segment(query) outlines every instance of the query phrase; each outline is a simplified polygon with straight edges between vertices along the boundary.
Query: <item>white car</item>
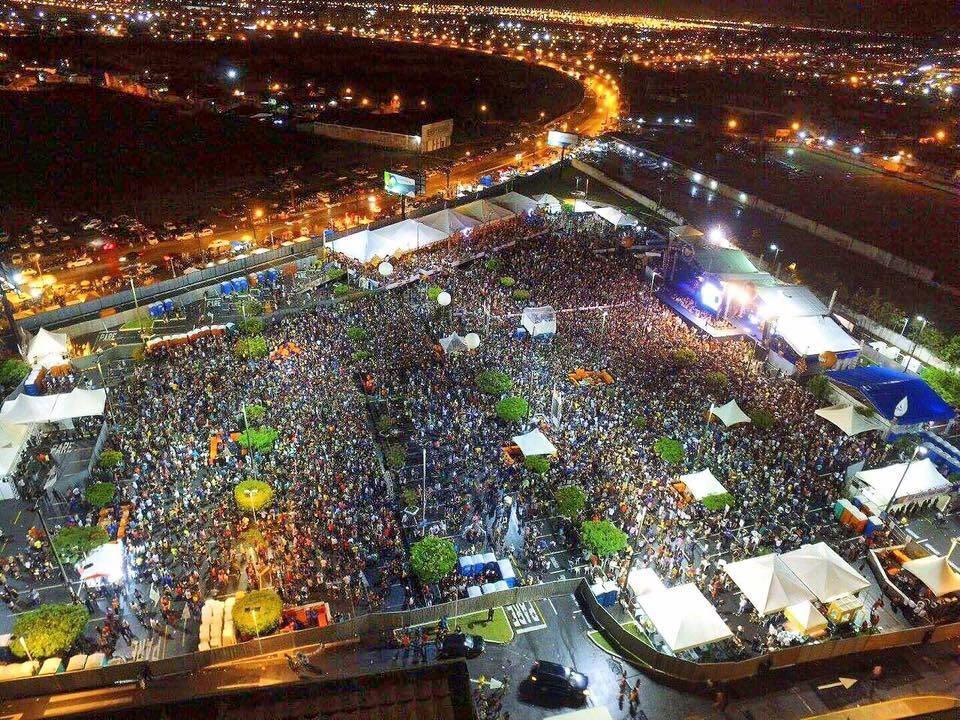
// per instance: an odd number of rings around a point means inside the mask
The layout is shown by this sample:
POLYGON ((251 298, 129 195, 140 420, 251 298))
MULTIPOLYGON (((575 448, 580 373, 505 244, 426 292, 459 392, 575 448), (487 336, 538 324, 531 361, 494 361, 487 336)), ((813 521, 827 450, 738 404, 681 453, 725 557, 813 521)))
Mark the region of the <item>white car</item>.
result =
POLYGON ((93 264, 93 259, 89 257, 85 256, 69 262, 65 266, 70 269, 85 267, 93 264))
POLYGON ((213 236, 214 232, 213 228, 206 227, 199 231, 199 237, 206 237, 213 236))
POLYGON ((187 240, 194 239, 197 235, 191 231, 187 231, 177 236, 177 240, 187 240))
POLYGON ((150 235, 146 236, 145 240, 146 244, 153 246, 158 244, 159 240, 154 233, 150 235))

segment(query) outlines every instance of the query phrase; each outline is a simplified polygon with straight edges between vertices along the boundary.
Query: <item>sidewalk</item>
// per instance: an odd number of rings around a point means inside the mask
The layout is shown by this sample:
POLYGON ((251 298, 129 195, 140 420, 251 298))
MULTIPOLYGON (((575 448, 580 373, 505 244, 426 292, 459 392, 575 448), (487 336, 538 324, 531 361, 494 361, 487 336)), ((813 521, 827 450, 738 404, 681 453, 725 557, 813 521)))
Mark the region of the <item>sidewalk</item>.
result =
POLYGON ((960 708, 960 698, 945 696, 916 696, 867 705, 811 717, 804 720, 897 720, 901 718, 908 718, 932 715, 940 718, 939 712, 945 718, 956 717, 948 711, 960 708))

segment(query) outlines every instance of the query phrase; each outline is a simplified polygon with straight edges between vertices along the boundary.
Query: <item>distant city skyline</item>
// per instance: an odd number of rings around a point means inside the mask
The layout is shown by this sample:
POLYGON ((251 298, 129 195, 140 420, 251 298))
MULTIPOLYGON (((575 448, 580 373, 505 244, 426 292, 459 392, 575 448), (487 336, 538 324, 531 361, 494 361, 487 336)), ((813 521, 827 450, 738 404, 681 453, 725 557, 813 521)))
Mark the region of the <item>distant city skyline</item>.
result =
POLYGON ((953 30, 960 35, 960 6, 953 0, 548 0, 542 3, 531 0, 483 0, 494 4, 547 7, 657 15, 667 17, 682 16, 686 17, 743 20, 803 25, 812 27, 858 29, 921 34, 953 30))

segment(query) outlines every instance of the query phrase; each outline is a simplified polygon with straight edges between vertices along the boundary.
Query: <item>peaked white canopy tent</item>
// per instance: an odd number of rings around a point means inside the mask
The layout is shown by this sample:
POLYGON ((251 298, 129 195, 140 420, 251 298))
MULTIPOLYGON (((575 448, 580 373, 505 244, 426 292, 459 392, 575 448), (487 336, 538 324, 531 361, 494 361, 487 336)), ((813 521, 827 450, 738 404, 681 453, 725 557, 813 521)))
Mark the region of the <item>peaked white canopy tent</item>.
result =
POLYGON ((488 200, 484 199, 480 199, 455 208, 458 213, 468 216, 482 223, 494 222, 511 218, 515 216, 515 213, 488 200))
POLYGON ((525 457, 548 455, 556 454, 557 449, 553 444, 538 428, 522 435, 515 436, 511 439, 520 449, 525 457))
POLYGON ((655 591, 641 595, 638 599, 638 603, 671 650, 677 652, 714 643, 731 637, 732 633, 719 615, 714 607, 693 583, 687 583, 664 590, 655 591))
POLYGON ((556 213, 562 211, 562 202, 556 197, 546 192, 545 194, 535 195, 534 199, 540 207, 544 207, 549 213, 556 213))
POLYGON ((937 597, 942 597, 949 594, 960 592, 960 574, 951 565, 946 557, 933 555, 922 558, 911 560, 903 564, 903 569, 915 576, 937 597))
POLYGON ((592 203, 585 200, 578 199, 574 201, 573 212, 576 213, 593 214, 597 212, 598 208, 603 207, 600 203, 592 203))
POLYGON ((828 626, 827 620, 811 602, 807 600, 785 608, 784 613, 788 621, 793 627, 792 629, 807 635, 814 635, 826 630, 828 626))
POLYGON ((945 498, 948 502, 952 485, 938 470, 928 457, 908 463, 898 463, 882 468, 859 471, 854 478, 853 485, 862 492, 879 507, 885 507, 893 498, 893 508, 915 502, 937 498, 945 498))
POLYGON ((595 214, 607 221, 616 227, 636 227, 639 223, 638 218, 615 207, 611 206, 606 206, 597 209, 595 214))
POLYGON ((532 211, 536 209, 538 205, 534 199, 513 191, 500 196, 491 198, 492 202, 518 215, 532 211))
POLYGON ((844 596, 854 594, 871 585, 868 581, 825 543, 821 542, 813 545, 804 545, 795 550, 780 556, 782 560, 804 586, 822 603, 828 603, 844 596))
POLYGON ((52 333, 41 327, 30 343, 27 353, 27 362, 35 367, 42 366, 49 369, 68 362, 69 354, 69 336, 61 333, 52 333))
POLYGON ((449 335, 440 339, 439 342, 445 353, 449 354, 468 350, 469 348, 464 338, 456 333, 452 333, 449 335))
POLYGON ((70 420, 76 418, 103 414, 106 400, 106 391, 102 389, 93 390, 75 389, 69 393, 41 396, 29 396, 22 393, 12 400, 5 402, 0 410, 0 421, 15 425, 46 423, 70 420))
POLYGON ((867 417, 863 415, 850 405, 836 405, 825 408, 816 409, 815 414, 821 417, 839 428, 848 436, 853 436, 867 431, 884 429, 884 424, 874 417, 867 417))
POLYGON ((535 337, 547 335, 552 335, 556 333, 556 311, 550 306, 540 306, 538 307, 527 307, 522 311, 521 320, 522 327, 525 328, 531 337, 535 337))
POLYGON ((729 427, 733 425, 752 422, 750 417, 739 407, 735 400, 732 400, 721 406, 717 406, 711 405, 710 412, 713 416, 720 420, 725 426, 729 427))
POLYGON ((802 585, 789 568, 777 554, 771 553, 724 565, 724 570, 758 611, 763 616, 783 610, 789 606, 810 600, 815 596, 802 585))
POLYGON ((468 232, 473 228, 481 224, 481 222, 473 218, 463 214, 453 209, 448 208, 431 214, 420 217, 418 221, 425 225, 450 235, 459 232, 468 232))
POLYGON ((727 491, 724 487, 713 474, 710 469, 705 469, 698 472, 680 476, 679 480, 684 483, 689 493, 699 500, 709 496, 725 494, 727 491))

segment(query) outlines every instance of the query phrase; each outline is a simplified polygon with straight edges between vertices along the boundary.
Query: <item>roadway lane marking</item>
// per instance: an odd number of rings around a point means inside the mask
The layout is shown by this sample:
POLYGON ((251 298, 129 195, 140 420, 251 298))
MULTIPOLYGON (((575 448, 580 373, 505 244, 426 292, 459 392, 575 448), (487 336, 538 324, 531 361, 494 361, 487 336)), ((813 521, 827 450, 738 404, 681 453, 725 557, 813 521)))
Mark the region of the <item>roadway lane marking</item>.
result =
POLYGON ((548 597, 546 600, 555 614, 557 616, 558 612, 552 601, 552 599, 548 597))

